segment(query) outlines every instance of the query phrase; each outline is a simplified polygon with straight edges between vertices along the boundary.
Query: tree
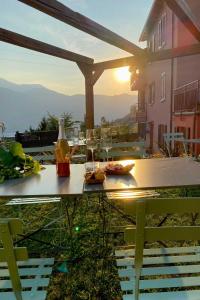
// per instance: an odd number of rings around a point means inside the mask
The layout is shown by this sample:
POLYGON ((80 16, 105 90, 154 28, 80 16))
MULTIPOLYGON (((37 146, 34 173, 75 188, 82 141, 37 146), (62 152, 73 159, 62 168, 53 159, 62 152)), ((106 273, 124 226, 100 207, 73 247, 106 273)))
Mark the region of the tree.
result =
MULTIPOLYGON (((58 129, 58 117, 55 115, 48 113, 48 115, 47 117, 43 117, 38 126, 36 130, 41 131, 57 131, 58 129)), ((70 113, 64 113, 60 116, 64 118, 65 126, 65 128, 73 126, 75 122, 72 119, 72 117, 70 113)))
POLYGON ((48 123, 46 118, 44 117, 43 117, 38 126, 37 130, 42 131, 46 131, 47 129, 47 127, 48 123))

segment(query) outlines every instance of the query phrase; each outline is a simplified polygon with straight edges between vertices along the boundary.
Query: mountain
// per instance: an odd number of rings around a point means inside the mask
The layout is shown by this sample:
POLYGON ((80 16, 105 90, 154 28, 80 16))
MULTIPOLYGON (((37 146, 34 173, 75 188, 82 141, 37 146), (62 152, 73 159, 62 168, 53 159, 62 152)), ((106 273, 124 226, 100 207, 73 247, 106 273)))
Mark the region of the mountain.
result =
MULTIPOLYGON (((78 94, 70 96, 62 94, 46 88, 44 86, 37 84, 23 84, 21 85, 10 82, 0 78, 0 121, 4 121, 8 132, 23 131, 27 129, 31 126, 35 129, 43 116, 46 116, 48 112, 58 116, 64 112, 68 112, 72 114, 74 120, 82 121, 84 119, 85 109, 85 95, 78 94)), ((109 121, 121 118, 129 112, 130 106, 136 103, 138 97, 126 94, 110 96, 104 95, 95 95, 94 105, 95 107, 95 123, 98 124, 103 115, 109 121)))

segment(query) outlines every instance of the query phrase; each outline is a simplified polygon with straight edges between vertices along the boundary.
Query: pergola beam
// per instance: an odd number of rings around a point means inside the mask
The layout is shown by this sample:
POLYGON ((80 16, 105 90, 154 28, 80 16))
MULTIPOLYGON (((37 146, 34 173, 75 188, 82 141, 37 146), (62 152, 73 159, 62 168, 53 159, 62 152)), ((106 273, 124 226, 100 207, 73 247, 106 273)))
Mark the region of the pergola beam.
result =
POLYGON ((19 46, 25 48, 35 51, 47 54, 53 56, 61 58, 67 60, 75 62, 85 63, 89 64, 93 64, 94 59, 84 56, 80 55, 70 51, 65 50, 61 48, 45 43, 19 34, 2 28, 0 28, 0 40, 4 42, 19 46))
POLYGON ((165 50, 160 51, 155 53, 156 52, 149 53, 147 57, 148 57, 148 61, 152 62, 164 60, 170 59, 187 56, 200 54, 200 42, 199 44, 195 44, 188 46, 181 47, 165 50))
POLYGON ((99 70, 104 70, 109 69, 118 68, 126 66, 138 66, 144 63, 145 61, 145 59, 140 59, 139 57, 129 56, 131 57, 126 57, 118 59, 112 60, 96 63, 93 64, 93 69, 94 71, 99 70))
POLYGON ((196 17, 194 16, 190 7, 186 2, 185 0, 165 0, 166 3, 169 7, 175 14, 190 32, 199 42, 200 40, 200 26, 196 17))
POLYGON ((142 55, 144 50, 131 42, 101 25, 94 21, 88 18, 83 15, 72 10, 63 4, 56 0, 17 0, 37 9, 65 23, 70 25, 95 37, 101 40, 119 48, 132 54, 137 55, 142 55))

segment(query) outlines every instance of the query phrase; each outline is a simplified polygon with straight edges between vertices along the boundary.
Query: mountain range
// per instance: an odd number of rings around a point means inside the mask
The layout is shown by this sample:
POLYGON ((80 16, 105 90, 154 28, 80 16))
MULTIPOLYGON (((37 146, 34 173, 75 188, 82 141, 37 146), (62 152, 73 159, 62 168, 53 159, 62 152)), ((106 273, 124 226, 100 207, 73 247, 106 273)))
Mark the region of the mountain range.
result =
MULTIPOLYGON (((84 119, 85 109, 85 95, 79 94, 71 96, 56 92, 38 84, 16 84, 0 78, 0 121, 4 122, 6 126, 7 132, 24 131, 30 127, 35 128, 44 116, 46 116, 48 112, 57 116, 65 112, 71 113, 74 120, 81 121, 84 119)), ((94 95, 95 117, 95 123, 98 124, 103 115, 109 121, 121 118, 129 113, 130 106, 136 104, 137 96, 125 94, 111 96, 105 95, 94 95)))

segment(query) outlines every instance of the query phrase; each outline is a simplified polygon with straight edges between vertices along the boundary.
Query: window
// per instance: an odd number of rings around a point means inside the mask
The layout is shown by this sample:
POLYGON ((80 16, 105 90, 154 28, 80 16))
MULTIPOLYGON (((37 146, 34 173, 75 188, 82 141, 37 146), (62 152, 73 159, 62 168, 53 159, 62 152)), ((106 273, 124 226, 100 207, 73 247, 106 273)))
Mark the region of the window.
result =
POLYGON ((164 139, 163 134, 166 133, 167 133, 167 125, 161 124, 158 126, 158 145, 160 148, 164 148, 165 144, 164 146, 164 139))
POLYGON ((151 35, 153 36, 148 40, 148 45, 147 46, 149 51, 151 52, 155 52, 155 34, 151 35))
POLYGON ((164 47, 166 43, 166 32, 167 20, 166 13, 162 15, 160 21, 158 23, 158 48, 160 49, 164 47))
POLYGON ((155 34, 153 34, 152 37, 152 44, 151 51, 154 52, 155 52, 155 34))
POLYGON ((161 99, 160 101, 162 102, 166 100, 166 74, 164 71, 161 75, 161 99))
POLYGON ((155 82, 152 82, 149 86, 149 104, 152 105, 155 101, 155 82))

